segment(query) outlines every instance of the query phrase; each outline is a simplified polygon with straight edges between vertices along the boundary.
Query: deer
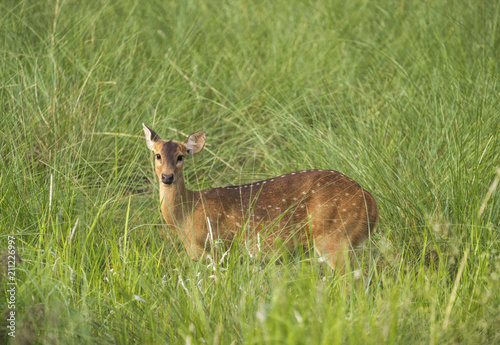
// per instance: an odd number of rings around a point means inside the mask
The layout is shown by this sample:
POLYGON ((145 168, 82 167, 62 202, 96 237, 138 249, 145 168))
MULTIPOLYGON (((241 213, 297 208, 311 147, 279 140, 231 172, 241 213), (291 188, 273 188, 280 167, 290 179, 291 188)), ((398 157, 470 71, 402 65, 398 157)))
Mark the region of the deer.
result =
POLYGON ((374 230, 379 218, 379 214, 376 202, 373 196, 352 179, 337 171, 318 169, 297 171, 264 180, 241 185, 212 188, 204 190, 192 191, 186 188, 183 172, 185 156, 198 154, 205 146, 206 134, 201 131, 189 135, 185 141, 162 140, 157 133, 143 124, 147 147, 154 153, 155 169, 159 182, 159 190, 162 216, 169 228, 179 235, 188 254, 195 261, 206 260, 206 253, 217 242, 229 247, 235 241, 244 240, 250 253, 275 251, 279 245, 291 251, 301 247, 307 251, 312 246, 317 254, 334 270, 343 271, 345 263, 345 253, 356 248, 369 237, 374 230))

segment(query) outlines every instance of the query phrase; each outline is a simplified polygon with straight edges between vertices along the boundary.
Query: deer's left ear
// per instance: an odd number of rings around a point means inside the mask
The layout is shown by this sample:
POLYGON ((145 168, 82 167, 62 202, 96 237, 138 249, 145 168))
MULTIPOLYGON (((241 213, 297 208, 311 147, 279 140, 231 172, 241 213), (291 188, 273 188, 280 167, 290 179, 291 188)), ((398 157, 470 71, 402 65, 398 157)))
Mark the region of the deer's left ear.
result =
POLYGON ((154 151, 154 144, 159 141, 161 141, 161 139, 156 132, 155 132, 148 127, 143 123, 143 128, 145 135, 147 147, 151 150, 154 151))
POLYGON ((190 135, 184 143, 187 149, 187 154, 192 155, 199 153, 203 148, 205 144, 205 141, 206 135, 204 132, 200 131, 190 135))

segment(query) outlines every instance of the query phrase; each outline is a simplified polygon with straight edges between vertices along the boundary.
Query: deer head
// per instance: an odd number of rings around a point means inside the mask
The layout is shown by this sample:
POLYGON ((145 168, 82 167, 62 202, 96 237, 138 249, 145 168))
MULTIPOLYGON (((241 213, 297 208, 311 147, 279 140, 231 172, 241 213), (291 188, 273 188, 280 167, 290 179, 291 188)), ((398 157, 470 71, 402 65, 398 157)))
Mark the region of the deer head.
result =
POLYGON ((143 124, 143 129, 145 133, 147 147, 155 153, 155 167, 156 173, 162 185, 168 187, 183 181, 183 169, 184 157, 187 155, 193 155, 199 153, 203 148, 205 144, 205 140, 206 136, 204 132, 197 132, 189 136, 184 142, 166 141, 161 139, 158 134, 148 127, 143 124))

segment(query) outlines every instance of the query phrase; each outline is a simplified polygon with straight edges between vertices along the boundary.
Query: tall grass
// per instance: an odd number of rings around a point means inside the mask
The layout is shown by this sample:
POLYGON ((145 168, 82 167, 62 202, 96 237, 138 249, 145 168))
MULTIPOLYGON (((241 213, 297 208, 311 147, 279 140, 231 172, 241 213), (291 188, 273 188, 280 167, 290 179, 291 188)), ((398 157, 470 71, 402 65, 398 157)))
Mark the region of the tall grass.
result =
MULTIPOLYGON (((285 343, 330 344, 407 344, 500 343, 500 196, 498 184, 500 177, 500 59, 500 8, 494 1, 418 2, 367 0, 343 1, 90 1, 6 1, 0 3, 0 134, 0 250, 7 250, 7 235, 15 236, 19 261, 16 266, 16 338, 3 335, 11 344, 178 343, 194 344, 285 343), (166 138, 178 140, 197 130, 207 131, 207 150, 187 160, 185 172, 188 188, 197 189, 249 182, 296 170, 322 168, 339 170, 356 180, 376 197, 382 217, 377 231, 358 257, 361 268, 372 280, 368 289, 355 289, 349 277, 331 276, 314 257, 264 261, 252 259, 242 244, 236 244, 223 262, 191 263, 179 239, 165 227, 159 211, 157 185, 141 128, 143 121, 166 138)), ((7 299, 0 299, 0 307, 7 310, 7 299)), ((8 287, 4 274, 2 282, 5 292, 8 287)))

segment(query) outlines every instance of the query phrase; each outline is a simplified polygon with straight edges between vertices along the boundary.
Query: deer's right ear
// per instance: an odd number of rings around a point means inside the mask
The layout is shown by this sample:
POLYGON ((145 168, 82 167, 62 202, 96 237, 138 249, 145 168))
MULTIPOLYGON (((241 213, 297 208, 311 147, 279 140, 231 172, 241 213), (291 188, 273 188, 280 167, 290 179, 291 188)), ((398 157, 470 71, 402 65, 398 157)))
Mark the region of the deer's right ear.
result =
POLYGON ((162 139, 157 135, 157 133, 152 130, 143 123, 143 129, 145 134, 146 142, 147 147, 151 150, 154 151, 154 144, 162 139))

